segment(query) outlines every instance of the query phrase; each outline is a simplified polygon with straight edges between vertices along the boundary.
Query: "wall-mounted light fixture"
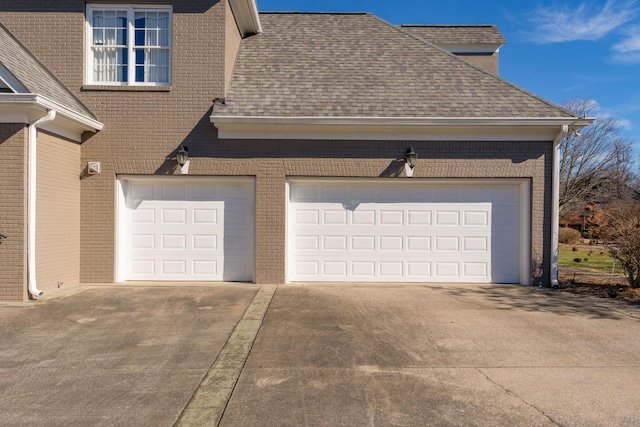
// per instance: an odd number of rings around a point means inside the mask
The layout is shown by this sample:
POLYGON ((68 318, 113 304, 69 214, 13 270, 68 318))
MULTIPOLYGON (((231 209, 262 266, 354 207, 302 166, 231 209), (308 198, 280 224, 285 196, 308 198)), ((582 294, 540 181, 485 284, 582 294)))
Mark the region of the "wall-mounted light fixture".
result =
POLYGON ((188 172, 189 163, 188 154, 188 148, 183 145, 182 144, 176 154, 176 160, 181 169, 182 174, 187 174, 188 172))
POLYGON ((405 170, 407 177, 412 177, 417 158, 417 155, 413 148, 414 147, 411 147, 407 149, 405 156, 405 170))

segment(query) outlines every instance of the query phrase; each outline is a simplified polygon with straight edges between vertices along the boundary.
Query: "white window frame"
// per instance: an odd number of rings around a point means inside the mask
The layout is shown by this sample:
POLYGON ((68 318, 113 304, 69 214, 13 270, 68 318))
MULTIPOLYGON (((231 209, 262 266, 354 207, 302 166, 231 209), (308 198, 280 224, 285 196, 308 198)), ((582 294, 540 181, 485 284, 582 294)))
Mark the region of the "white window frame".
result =
POLYGON ((112 86, 170 86, 172 77, 172 27, 173 9, 172 5, 125 4, 96 4, 92 3, 86 5, 86 25, 85 56, 86 60, 85 67, 85 82, 89 85, 112 86), (119 81, 115 82, 107 81, 95 81, 94 76, 93 26, 93 15, 94 11, 102 11, 105 10, 114 10, 127 11, 127 39, 126 43, 128 60, 127 69, 127 81, 119 81), (157 11, 168 12, 169 16, 169 45, 168 82, 137 82, 135 79, 136 75, 135 42, 135 29, 134 20, 135 12, 159 12, 157 11))

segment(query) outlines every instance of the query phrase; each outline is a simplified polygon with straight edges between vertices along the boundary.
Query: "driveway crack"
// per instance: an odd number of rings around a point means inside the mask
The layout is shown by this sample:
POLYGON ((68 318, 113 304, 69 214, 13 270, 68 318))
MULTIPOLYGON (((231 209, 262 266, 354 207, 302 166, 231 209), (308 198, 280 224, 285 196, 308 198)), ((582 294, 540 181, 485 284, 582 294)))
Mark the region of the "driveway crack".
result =
POLYGON ((560 427, 564 427, 563 425, 555 420, 543 410, 535 405, 527 401, 514 391, 509 389, 505 387, 501 384, 493 380, 489 375, 484 372, 479 368, 475 368, 477 372, 478 372, 485 377, 487 381, 503 390, 506 394, 513 397, 517 399, 529 407, 533 409, 538 412, 550 421, 554 425, 560 427))

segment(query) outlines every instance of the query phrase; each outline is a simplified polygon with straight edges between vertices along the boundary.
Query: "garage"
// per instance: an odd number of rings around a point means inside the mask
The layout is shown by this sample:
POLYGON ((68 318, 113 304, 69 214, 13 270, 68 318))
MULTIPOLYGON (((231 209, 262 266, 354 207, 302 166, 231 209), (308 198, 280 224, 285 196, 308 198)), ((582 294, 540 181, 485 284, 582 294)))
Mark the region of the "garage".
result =
POLYGON ((253 179, 243 178, 176 177, 145 177, 119 176, 117 281, 254 281, 254 213, 255 185, 253 179))
POLYGON ((455 283, 516 283, 529 284, 530 235, 529 194, 529 181, 518 179, 473 180, 467 179, 441 181, 413 179, 399 180, 365 179, 290 179, 288 183, 287 232, 287 281, 292 282, 432 282, 455 283))

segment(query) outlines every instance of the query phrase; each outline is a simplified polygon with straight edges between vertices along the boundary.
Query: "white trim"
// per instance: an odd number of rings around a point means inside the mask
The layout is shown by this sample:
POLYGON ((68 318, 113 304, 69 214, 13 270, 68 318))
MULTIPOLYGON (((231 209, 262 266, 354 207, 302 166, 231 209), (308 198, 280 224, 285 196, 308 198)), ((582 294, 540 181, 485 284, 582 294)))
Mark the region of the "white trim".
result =
POLYGON ((532 240, 531 233, 531 183, 529 178, 453 178, 438 179, 430 178, 398 178, 394 179, 382 178, 336 178, 330 177, 326 178, 310 177, 287 177, 285 195, 286 199, 285 220, 285 283, 290 283, 291 271, 290 273, 289 255, 292 245, 290 241, 292 235, 289 222, 290 210, 290 185, 298 182, 307 183, 319 182, 324 183, 367 184, 384 185, 422 186, 427 185, 518 185, 520 192, 520 249, 519 258, 520 264, 519 279, 521 285, 531 285, 531 244, 532 240))
POLYGON ((86 3, 85 28, 85 73, 84 80, 87 85, 112 86, 156 86, 165 87, 171 85, 172 77, 173 49, 173 5, 110 3, 86 3), (128 60, 127 82, 94 81, 93 76, 93 52, 92 47, 93 43, 93 33, 92 20, 94 10, 127 10, 127 39, 126 43, 128 60), (169 41, 169 53, 168 82, 138 82, 135 80, 136 70, 136 60, 134 51, 135 37, 135 28, 133 27, 134 15, 135 11, 164 11, 169 12, 169 33, 168 37, 169 41))
POLYGON ((322 139, 351 140, 469 140, 504 141, 530 140, 537 141, 551 141, 556 135, 558 125, 567 125, 573 128, 580 128, 590 123, 591 119, 581 119, 576 117, 556 118, 498 118, 482 117, 444 118, 440 117, 426 118, 400 117, 396 118, 378 117, 253 117, 218 116, 211 115, 210 119, 218 130, 218 136, 222 139, 292 139, 299 140, 322 139))
POLYGON ((40 95, 27 93, 28 94, 0 94, 0 123, 29 123, 36 118, 41 116, 51 110, 55 110, 57 114, 54 121, 42 126, 42 129, 50 131, 78 142, 82 142, 82 133, 86 131, 96 132, 102 129, 104 125, 100 122, 70 109, 54 101, 40 95))
POLYGON ((0 81, 3 83, 11 90, 15 93, 27 93, 29 92, 15 76, 2 64, 0 64, 0 81))
POLYGON ((559 286, 558 277, 558 268, 559 246, 558 238, 559 230, 559 205, 560 183, 560 143, 566 136, 569 130, 568 125, 563 125, 553 141, 553 161, 552 184, 551 241, 550 274, 551 286, 555 287, 559 286))
POLYGON ((531 284, 532 275, 531 264, 532 260, 531 253, 531 231, 532 227, 531 220, 531 181, 527 179, 521 181, 520 188, 520 239, 521 243, 520 254, 520 276, 521 284, 528 286, 531 284))
POLYGON ((255 0, 229 0, 230 5, 242 38, 248 35, 261 33, 262 29, 259 16, 258 8, 255 0))
POLYGON ((436 44, 441 48, 453 54, 459 55, 470 54, 493 54, 498 53, 502 44, 449 44, 451 45, 443 44, 436 44))

